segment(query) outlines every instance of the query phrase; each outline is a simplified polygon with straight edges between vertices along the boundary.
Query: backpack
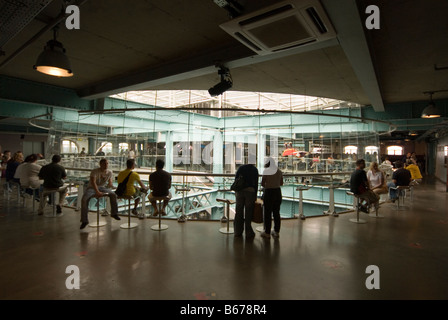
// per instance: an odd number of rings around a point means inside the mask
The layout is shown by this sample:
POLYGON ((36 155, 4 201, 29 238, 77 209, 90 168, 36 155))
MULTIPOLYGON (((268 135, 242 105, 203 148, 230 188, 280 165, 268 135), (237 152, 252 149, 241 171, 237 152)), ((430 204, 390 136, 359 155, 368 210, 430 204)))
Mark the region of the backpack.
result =
POLYGON ((126 186, 129 179, 130 174, 131 176, 132 170, 128 175, 122 182, 118 184, 117 189, 115 191, 116 195, 119 196, 123 196, 126 191, 126 186))

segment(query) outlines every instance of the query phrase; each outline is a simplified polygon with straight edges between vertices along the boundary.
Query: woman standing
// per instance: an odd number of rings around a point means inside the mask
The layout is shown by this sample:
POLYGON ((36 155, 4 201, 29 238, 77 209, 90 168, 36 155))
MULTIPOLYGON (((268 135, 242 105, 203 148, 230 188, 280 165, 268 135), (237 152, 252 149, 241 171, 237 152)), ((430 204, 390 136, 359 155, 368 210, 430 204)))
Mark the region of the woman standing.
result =
POLYGON ((379 196, 380 194, 384 194, 388 193, 388 190, 384 173, 379 169, 378 164, 377 162, 372 162, 370 166, 370 168, 367 174, 367 177, 372 191, 379 196))
POLYGON ((283 185, 283 175, 281 170, 277 167, 273 158, 268 158, 262 178, 261 185, 264 189, 264 195, 263 199, 264 209, 264 232, 260 235, 265 238, 270 238, 271 230, 271 221, 273 216, 274 222, 274 229, 272 232, 272 236, 279 237, 281 221, 280 216, 280 208, 282 200, 281 186, 283 185))

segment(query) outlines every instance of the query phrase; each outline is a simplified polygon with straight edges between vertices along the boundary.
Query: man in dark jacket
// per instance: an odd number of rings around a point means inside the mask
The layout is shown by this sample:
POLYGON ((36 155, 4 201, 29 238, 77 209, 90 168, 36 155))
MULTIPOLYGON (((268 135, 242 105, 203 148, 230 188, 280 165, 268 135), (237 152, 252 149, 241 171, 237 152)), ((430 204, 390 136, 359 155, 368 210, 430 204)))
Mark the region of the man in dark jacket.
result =
POLYGON ((241 190, 235 192, 236 205, 235 209, 234 228, 235 236, 237 237, 242 236, 244 230, 246 233, 246 238, 252 238, 256 235, 251 225, 256 198, 257 198, 258 182, 259 175, 258 170, 253 164, 247 164, 242 166, 237 170, 235 178, 236 180, 239 176, 243 176, 245 183, 245 187, 241 190))
POLYGON ((367 177, 365 170, 365 163, 364 159, 360 159, 356 161, 356 169, 352 174, 350 180, 350 191, 359 197, 361 201, 359 209, 364 212, 368 213, 368 206, 374 205, 376 209, 379 207, 379 197, 370 189, 367 177), (363 204, 364 201, 367 204, 363 204))
POLYGON ((395 188, 399 186, 409 186, 411 179, 411 175, 410 171, 404 168, 403 167, 403 162, 398 160, 395 163, 396 170, 394 172, 392 176, 392 182, 389 182, 387 185, 389 189, 389 193, 390 199, 394 202, 398 197, 398 192, 395 188))
POLYGON ((58 214, 62 214, 62 206, 64 202, 67 191, 67 185, 65 185, 63 181, 67 175, 64 167, 59 164, 61 160, 61 155, 53 155, 51 163, 42 167, 38 175, 40 179, 44 180, 43 185, 44 188, 41 196, 38 214, 42 216, 45 205, 45 196, 54 192, 59 193, 59 203, 56 208, 58 214))

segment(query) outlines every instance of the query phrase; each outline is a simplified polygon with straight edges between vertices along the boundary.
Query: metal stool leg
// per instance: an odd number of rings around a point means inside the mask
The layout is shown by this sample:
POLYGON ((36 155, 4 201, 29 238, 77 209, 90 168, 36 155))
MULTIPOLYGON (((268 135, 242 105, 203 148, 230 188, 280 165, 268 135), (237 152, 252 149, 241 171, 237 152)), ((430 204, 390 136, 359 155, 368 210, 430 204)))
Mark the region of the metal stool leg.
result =
POLYGON ((136 228, 138 225, 138 223, 132 223, 130 222, 131 218, 131 200, 129 197, 128 202, 128 223, 121 224, 119 228, 128 229, 136 228))
POLYGON ((361 224, 367 223, 367 221, 362 219, 359 219, 359 197, 356 197, 356 212, 357 218, 355 219, 349 219, 350 222, 361 224))
MULTIPOLYGON (((43 216, 50 218, 54 218, 59 217, 63 215, 62 213, 58 214, 56 214, 56 196, 55 196, 57 191, 53 191, 50 193, 50 197, 52 204, 52 209, 53 213, 54 214, 50 215, 47 214, 43 216)), ((43 197, 43 201, 45 201, 45 197, 43 197)))
POLYGON ((161 223, 161 219, 163 204, 163 200, 156 200, 157 205, 158 209, 158 224, 156 225, 151 226, 151 229, 157 231, 162 231, 168 229, 168 225, 162 224, 161 223))
POLYGON ((97 222, 95 223, 90 223, 89 226, 92 227, 101 227, 106 225, 108 223, 104 220, 100 222, 99 218, 100 214, 100 210, 99 206, 100 200, 102 198, 98 198, 97 201, 97 222))
POLYGON ((228 202, 226 202, 226 208, 227 224, 225 228, 221 228, 218 230, 222 233, 227 234, 232 234, 234 233, 234 229, 232 228, 230 228, 230 215, 229 217, 230 209, 230 203, 228 202))

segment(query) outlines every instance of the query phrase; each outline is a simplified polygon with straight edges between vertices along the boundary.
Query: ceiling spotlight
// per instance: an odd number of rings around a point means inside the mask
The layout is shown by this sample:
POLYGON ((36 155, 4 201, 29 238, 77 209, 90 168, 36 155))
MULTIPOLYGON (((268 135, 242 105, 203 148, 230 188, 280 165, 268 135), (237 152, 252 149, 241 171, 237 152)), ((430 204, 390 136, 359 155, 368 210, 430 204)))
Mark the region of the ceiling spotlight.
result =
POLYGON ((43 52, 38 56, 36 64, 32 67, 38 71, 45 74, 58 77, 69 77, 73 76, 70 63, 68 58, 65 54, 65 50, 62 44, 56 40, 57 31, 57 27, 53 28, 54 36, 52 40, 48 41, 43 52))
POLYGON ((436 118, 441 116, 441 114, 437 107, 436 108, 435 104, 432 99, 432 96, 434 92, 428 92, 426 93, 430 94, 430 101, 428 105, 423 111, 421 117, 424 118, 436 118))
POLYGON ((233 81, 231 77, 229 69, 223 66, 218 66, 219 68, 218 74, 221 76, 221 81, 217 84, 208 90, 209 93, 212 97, 220 95, 229 89, 233 87, 233 81))

